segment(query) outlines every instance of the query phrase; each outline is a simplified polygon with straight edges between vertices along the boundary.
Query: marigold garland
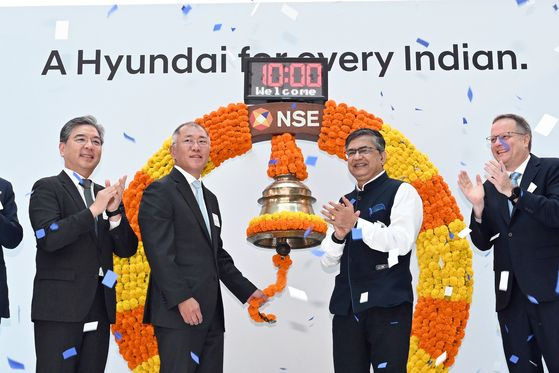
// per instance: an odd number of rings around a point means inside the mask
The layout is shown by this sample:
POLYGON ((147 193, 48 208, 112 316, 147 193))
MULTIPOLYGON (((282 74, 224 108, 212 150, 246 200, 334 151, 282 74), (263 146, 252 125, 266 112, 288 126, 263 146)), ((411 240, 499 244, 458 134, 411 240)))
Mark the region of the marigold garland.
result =
POLYGON ((247 237, 257 233, 269 231, 294 230, 311 230, 320 233, 326 233, 327 225, 323 219, 316 215, 308 214, 301 212, 282 211, 277 213, 261 215, 252 219, 246 231, 247 237))
POLYGON ((293 174, 297 179, 301 181, 305 180, 308 176, 307 170, 301 149, 296 145, 294 135, 287 133, 273 136, 271 141, 272 147, 271 156, 267 172, 269 177, 274 178, 280 175, 293 174))
MULTIPOLYGON (((286 285, 286 278, 287 272, 292 263, 292 261, 289 256, 282 256, 276 253, 273 257, 273 265, 278 268, 276 283, 270 285, 262 291, 269 298, 273 297, 277 292, 282 292, 286 285)), ((264 314, 259 311, 260 306, 265 302, 261 299, 257 298, 250 301, 249 304, 248 311, 251 318, 256 322, 265 322, 272 323, 276 321, 276 316, 273 314, 264 314)))
MULTIPOLYGON (((473 287, 473 277, 471 253, 467 240, 457 236, 465 225, 456 203, 447 185, 427 157, 421 153, 398 131, 383 123, 381 119, 363 110, 358 110, 345 104, 328 101, 325 105, 321 130, 318 141, 318 148, 345 160, 344 147, 345 139, 352 130, 365 127, 380 130, 386 140, 388 157, 385 167, 389 176, 413 183, 423 200, 424 216, 422 229, 417 241, 417 252, 420 274, 418 289, 418 300, 414 314, 408 364, 408 372, 446 372, 453 363, 464 335, 467 322, 473 287), (447 361, 435 367, 435 359, 443 353, 447 352, 447 361), (452 287, 451 296, 445 296, 446 287, 452 287)), ((117 285, 117 321, 111 330, 121 333, 122 337, 118 342, 120 351, 134 372, 159 372, 159 358, 157 354, 157 345, 151 326, 141 324, 149 271, 141 241, 137 254, 131 258, 124 259, 115 257, 115 271, 120 275, 117 285)), ((202 175, 207 174, 226 160, 245 153, 252 146, 248 124, 248 109, 244 103, 229 105, 196 120, 208 130, 212 143, 211 157, 202 175)), ((152 156, 130 184, 123 198, 128 218, 137 234, 141 237, 137 224, 137 212, 143 191, 149 183, 169 173, 174 165, 169 151, 172 139, 168 138, 159 151, 152 156)), ((279 262, 276 254, 273 259, 278 271, 276 283, 265 289, 265 295, 272 296, 285 287, 287 270, 292 261, 279 262)), ((259 306, 259 301, 254 301, 248 306, 252 316, 259 306)), ((276 319, 272 314, 263 317, 276 319)))

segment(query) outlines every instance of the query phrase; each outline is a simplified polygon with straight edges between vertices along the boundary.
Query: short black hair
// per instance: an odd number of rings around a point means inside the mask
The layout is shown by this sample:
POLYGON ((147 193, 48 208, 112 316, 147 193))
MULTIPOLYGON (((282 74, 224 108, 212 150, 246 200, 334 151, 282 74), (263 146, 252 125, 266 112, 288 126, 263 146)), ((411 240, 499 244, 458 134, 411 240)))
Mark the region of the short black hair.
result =
POLYGON ((384 152, 386 144, 384 139, 382 135, 379 131, 368 128, 361 128, 354 131, 347 136, 345 143, 346 150, 350 142, 359 137, 368 136, 372 138, 376 149, 380 152, 384 152))

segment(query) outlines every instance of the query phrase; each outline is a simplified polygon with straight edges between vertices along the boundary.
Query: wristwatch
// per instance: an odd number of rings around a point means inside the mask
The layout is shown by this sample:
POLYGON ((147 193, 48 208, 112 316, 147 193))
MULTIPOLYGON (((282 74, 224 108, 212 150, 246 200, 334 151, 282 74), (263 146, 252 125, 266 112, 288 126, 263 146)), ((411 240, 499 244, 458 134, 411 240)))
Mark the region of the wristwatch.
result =
POLYGON ((508 197, 508 201, 509 199, 512 203, 513 202, 518 198, 521 196, 521 189, 518 185, 517 187, 514 187, 511 192, 511 196, 508 197))
POLYGON ((112 217, 121 214, 121 210, 120 206, 114 211, 110 211, 106 210, 105 212, 107 217, 112 217))

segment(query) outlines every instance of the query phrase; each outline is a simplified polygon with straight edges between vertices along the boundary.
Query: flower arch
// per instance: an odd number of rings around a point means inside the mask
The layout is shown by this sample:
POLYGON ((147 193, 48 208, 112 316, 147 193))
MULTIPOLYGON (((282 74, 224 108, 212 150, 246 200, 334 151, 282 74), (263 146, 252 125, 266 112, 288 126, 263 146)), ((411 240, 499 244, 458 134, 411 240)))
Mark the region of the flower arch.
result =
MULTIPOLYGON (((389 155, 385 167, 389 176, 408 182, 414 186, 422 198, 424 211, 423 224, 416 243, 419 267, 418 300, 414 311, 408 363, 408 372, 446 371, 453 364, 465 332, 473 290, 472 252, 466 239, 458 235, 466 227, 456 202, 447 185, 427 156, 420 152, 406 137, 374 115, 343 103, 337 104, 332 100, 325 103, 321 129, 317 143, 320 149, 345 160, 344 145, 347 135, 355 129, 365 127, 380 130, 386 141, 386 150, 389 155)), ((142 324, 143 312, 150 269, 144 251, 138 224, 138 210, 144 189, 152 182, 168 174, 174 164, 169 151, 171 139, 167 138, 161 147, 136 174, 124 194, 123 199, 128 219, 139 239, 137 254, 130 258, 114 258, 114 270, 119 276, 119 280, 115 286, 117 295, 117 319, 112 329, 121 354, 133 372, 158 372, 160 366, 156 340, 151 325, 142 324)), ((248 106, 241 102, 223 107, 195 120, 207 129, 212 141, 210 159, 202 174, 208 174, 228 159, 244 154, 252 148, 248 106)), ((287 165, 270 165, 268 175, 273 176, 287 165)), ((294 172, 303 172, 298 160, 294 172)))

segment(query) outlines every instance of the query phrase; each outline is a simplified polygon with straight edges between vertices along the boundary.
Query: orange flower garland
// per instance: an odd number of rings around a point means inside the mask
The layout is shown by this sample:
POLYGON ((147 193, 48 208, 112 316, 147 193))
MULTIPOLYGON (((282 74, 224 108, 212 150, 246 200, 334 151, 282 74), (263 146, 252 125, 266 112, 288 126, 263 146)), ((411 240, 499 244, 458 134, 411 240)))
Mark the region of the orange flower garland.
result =
MULTIPOLYGON (((366 111, 329 101, 325 105, 322 127, 318 142, 320 149, 344 159, 344 145, 347 135, 353 130, 365 127, 380 130, 386 140, 388 157, 385 168, 390 176, 412 183, 423 199, 424 211, 424 222, 416 244, 420 275, 418 287, 418 300, 414 315, 408 365, 408 372, 447 371, 454 361, 465 332, 473 288, 473 277, 471 251, 467 241, 457 235, 465 226, 455 201, 447 185, 424 154, 420 153, 403 135, 366 111), (447 352, 447 359, 442 365, 436 366, 434 361, 442 352, 447 352), (446 293, 450 287, 451 295, 446 293)), ((117 323, 111 328, 123 336, 117 341, 120 351, 134 372, 159 372, 159 359, 152 326, 141 324, 149 267, 140 241, 138 252, 134 257, 127 259, 115 258, 115 272, 120 274, 117 286, 117 323)), ((252 147, 248 122, 248 110, 245 104, 231 104, 196 120, 208 130, 212 143, 211 158, 202 174, 206 174, 229 158, 243 154, 252 147)), ((173 165, 169 151, 170 139, 167 139, 161 148, 136 175, 123 197, 128 218, 138 235, 137 211, 143 190, 153 181, 169 173, 173 165)), ((264 292, 269 298, 286 287, 286 275, 291 262, 290 258, 275 255, 273 261, 278 270, 276 283, 266 288, 264 292)), ((250 301, 249 312, 255 321, 275 320, 275 315, 266 315, 258 313, 259 301, 250 301)), ((261 229, 261 221, 248 229, 261 229)))
MULTIPOLYGON (((268 298, 273 297, 277 292, 282 292, 286 285, 286 278, 287 272, 292 263, 292 261, 289 256, 282 256, 276 253, 273 257, 274 266, 278 267, 276 283, 269 286, 262 291, 268 298)), ((259 307, 265 302, 261 299, 254 299, 249 302, 248 312, 251 318, 257 322, 265 322, 272 323, 276 321, 276 316, 273 314, 264 314, 259 311, 259 307)))
POLYGON ((308 176, 307 170, 301 150, 296 144, 294 135, 287 133, 273 136, 271 141, 272 147, 271 158, 268 167, 268 176, 274 178, 280 175, 293 174, 297 179, 301 181, 305 180, 308 176))
POLYGON ((269 231, 292 230, 306 230, 310 228, 313 231, 325 234, 328 226, 323 219, 316 215, 308 214, 301 212, 282 211, 277 213, 261 215, 252 219, 246 231, 247 237, 257 233, 269 231))

